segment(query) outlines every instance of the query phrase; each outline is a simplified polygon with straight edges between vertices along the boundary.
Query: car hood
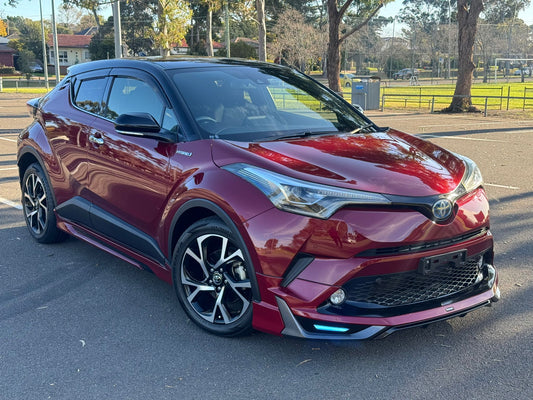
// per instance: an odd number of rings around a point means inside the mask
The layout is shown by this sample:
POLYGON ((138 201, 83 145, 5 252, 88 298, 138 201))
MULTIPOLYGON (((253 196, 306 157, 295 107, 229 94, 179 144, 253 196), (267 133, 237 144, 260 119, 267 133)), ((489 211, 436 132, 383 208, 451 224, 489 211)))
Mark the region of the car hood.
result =
POLYGON ((401 196, 429 196, 448 193, 454 190, 460 182, 464 173, 465 167, 462 161, 452 153, 429 142, 395 130, 390 129, 383 132, 318 136, 297 139, 263 142, 240 142, 215 140, 213 146, 213 158, 215 163, 220 166, 236 163, 246 163, 308 181, 340 187, 401 196))

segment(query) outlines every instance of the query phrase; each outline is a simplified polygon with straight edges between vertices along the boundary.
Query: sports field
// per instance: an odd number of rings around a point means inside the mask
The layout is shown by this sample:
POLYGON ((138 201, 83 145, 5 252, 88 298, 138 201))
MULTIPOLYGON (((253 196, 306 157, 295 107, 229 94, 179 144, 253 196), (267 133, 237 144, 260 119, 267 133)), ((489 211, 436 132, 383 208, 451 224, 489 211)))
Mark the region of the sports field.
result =
MULTIPOLYGON (((380 93, 381 103, 386 108, 421 108, 439 110, 446 107, 450 104, 455 88, 455 84, 424 85, 422 81, 420 86, 398 86, 384 87, 382 84, 380 93), (385 100, 383 104, 383 96, 385 96, 385 100)), ((523 83, 517 82, 506 83, 474 84, 471 91, 473 104, 484 110, 485 101, 489 110, 533 110, 533 81, 523 83)), ((348 87, 344 92, 347 99, 351 98, 351 91, 348 87)))

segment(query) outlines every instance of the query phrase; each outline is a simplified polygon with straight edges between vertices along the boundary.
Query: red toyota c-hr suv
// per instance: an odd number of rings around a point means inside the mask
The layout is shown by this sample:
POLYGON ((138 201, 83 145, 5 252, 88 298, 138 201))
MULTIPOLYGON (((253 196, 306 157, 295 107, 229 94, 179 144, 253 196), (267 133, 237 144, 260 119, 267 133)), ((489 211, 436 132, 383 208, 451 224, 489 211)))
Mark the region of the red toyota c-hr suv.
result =
POLYGON ((30 234, 41 243, 59 241, 66 233, 86 241, 172 284, 187 315, 199 326, 212 333, 228 336, 243 334, 252 330, 309 338, 356 339, 382 337, 394 331, 462 315, 499 299, 487 200, 479 170, 473 161, 416 137, 388 128, 379 127, 333 92, 303 74, 289 68, 266 63, 213 59, 176 59, 94 61, 74 66, 52 93, 28 103, 34 122, 19 135, 18 158, 24 215, 30 234))

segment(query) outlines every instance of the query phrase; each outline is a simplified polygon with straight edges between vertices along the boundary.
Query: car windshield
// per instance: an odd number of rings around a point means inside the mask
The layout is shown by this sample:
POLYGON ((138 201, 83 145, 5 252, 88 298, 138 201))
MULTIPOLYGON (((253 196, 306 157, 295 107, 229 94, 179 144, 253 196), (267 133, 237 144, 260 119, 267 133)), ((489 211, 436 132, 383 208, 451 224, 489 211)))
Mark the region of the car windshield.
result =
POLYGON ((240 141, 261 141, 276 140, 282 138, 346 132, 356 132, 372 130, 373 124, 334 94, 304 75, 286 68, 275 66, 226 66, 218 65, 214 67, 169 70, 170 74, 196 122, 203 138, 219 138, 240 141))

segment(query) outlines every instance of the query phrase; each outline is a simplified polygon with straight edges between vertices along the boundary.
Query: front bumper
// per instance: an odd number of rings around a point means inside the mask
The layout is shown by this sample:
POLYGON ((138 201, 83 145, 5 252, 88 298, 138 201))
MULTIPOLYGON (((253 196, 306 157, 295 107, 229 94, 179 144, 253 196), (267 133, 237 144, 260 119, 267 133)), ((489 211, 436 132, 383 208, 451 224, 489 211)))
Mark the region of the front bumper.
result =
POLYGON ((285 326, 281 334, 289 336, 311 339, 342 340, 361 340, 379 338, 383 338, 397 331, 409 328, 424 326, 435 322, 442 321, 459 316, 463 316, 472 311, 482 307, 489 306, 500 299, 500 292, 497 282, 497 276, 495 276, 494 283, 490 289, 480 294, 458 302, 443 305, 435 308, 387 318, 356 318, 353 324, 341 322, 345 319, 339 318, 331 319, 327 321, 309 320, 304 322, 303 318, 298 318, 294 315, 285 301, 278 297, 276 299, 281 317, 285 326), (314 326, 313 331, 306 329, 306 326, 314 326))

